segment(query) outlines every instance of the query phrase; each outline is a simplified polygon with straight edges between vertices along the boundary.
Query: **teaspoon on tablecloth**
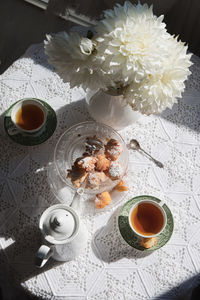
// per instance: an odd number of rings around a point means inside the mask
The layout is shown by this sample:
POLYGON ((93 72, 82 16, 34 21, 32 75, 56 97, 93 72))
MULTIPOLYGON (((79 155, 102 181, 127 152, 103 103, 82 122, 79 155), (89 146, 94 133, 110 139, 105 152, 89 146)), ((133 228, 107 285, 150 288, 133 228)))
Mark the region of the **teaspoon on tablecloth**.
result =
POLYGON ((155 159, 148 153, 143 149, 141 147, 138 141, 134 139, 131 139, 129 145, 130 149, 137 150, 139 150, 146 154, 158 167, 163 168, 164 168, 164 165, 159 161, 155 159))

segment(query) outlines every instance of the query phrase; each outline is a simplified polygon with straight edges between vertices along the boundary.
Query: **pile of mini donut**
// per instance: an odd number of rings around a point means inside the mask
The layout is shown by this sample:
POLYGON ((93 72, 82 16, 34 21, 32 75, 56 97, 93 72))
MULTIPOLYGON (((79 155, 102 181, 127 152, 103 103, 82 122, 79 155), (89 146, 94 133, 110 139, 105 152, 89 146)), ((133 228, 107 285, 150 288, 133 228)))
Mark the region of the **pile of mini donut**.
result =
MULTIPOLYGON (((90 151, 83 153, 81 157, 77 158, 72 167, 67 174, 67 178, 71 178, 70 179, 73 185, 77 188, 84 186, 84 188, 94 189, 98 190, 102 184, 109 179, 113 181, 121 179, 123 175, 123 169, 118 159, 120 155, 123 150, 121 144, 117 140, 113 139, 109 139, 105 145, 101 148, 96 150, 90 151)), ((104 192, 96 195, 95 202, 96 208, 103 208, 111 203, 111 196, 109 190, 104 192)), ((116 189, 119 191, 124 191, 128 190, 122 180, 117 184, 116 189)))

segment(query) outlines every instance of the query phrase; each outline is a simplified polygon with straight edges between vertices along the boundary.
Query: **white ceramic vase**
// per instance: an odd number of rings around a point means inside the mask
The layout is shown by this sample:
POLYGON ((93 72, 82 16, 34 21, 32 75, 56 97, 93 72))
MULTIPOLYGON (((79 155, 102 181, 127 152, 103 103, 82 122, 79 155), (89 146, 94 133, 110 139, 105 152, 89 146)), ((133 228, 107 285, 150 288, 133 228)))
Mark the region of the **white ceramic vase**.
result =
POLYGON ((132 124, 138 120, 142 116, 141 113, 132 110, 132 109, 124 100, 122 95, 115 95, 99 90, 95 91, 89 90, 87 91, 86 100, 88 110, 93 119, 94 119, 98 122, 100 122, 110 126, 116 130, 120 130, 132 124))

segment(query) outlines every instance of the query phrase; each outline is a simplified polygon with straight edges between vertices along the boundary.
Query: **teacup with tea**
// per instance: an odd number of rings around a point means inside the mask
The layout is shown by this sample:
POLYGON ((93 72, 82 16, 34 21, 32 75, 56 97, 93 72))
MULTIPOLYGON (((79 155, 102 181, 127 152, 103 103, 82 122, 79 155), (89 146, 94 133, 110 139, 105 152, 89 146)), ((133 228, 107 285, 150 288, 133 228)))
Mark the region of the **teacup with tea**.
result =
POLYGON ((9 134, 13 135, 19 133, 25 133, 32 134, 37 132, 42 128, 43 128, 46 122, 47 117, 47 113, 46 109, 43 104, 39 100, 32 98, 28 98, 18 101, 13 107, 11 113, 11 119, 13 123, 14 127, 9 129, 9 134))
POLYGON ((165 228, 167 221, 167 217, 164 208, 161 206, 165 203, 161 202, 160 204, 154 201, 150 200, 141 200, 132 207, 129 213, 129 224, 134 233, 139 237, 144 238, 150 238, 158 236, 165 228))

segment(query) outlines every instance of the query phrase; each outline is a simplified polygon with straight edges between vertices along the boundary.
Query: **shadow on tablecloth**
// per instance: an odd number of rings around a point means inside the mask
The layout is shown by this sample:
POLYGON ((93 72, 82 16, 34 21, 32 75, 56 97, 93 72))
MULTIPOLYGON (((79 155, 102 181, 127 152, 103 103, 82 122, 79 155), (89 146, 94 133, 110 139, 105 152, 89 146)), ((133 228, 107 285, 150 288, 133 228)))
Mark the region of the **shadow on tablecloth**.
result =
POLYGON ((179 285, 174 287, 170 290, 162 294, 157 297, 156 297, 151 300, 199 300, 200 298, 200 274, 197 275, 192 277, 185 281, 179 285))
POLYGON ((113 262, 119 261, 124 258, 131 260, 131 262, 137 264, 137 260, 144 257, 151 255, 151 253, 145 253, 134 248, 130 246, 125 242, 120 233, 118 227, 118 217, 121 207, 118 207, 111 216, 106 225, 101 228, 95 232, 92 243, 93 252, 99 259, 104 261, 109 264, 113 262))

